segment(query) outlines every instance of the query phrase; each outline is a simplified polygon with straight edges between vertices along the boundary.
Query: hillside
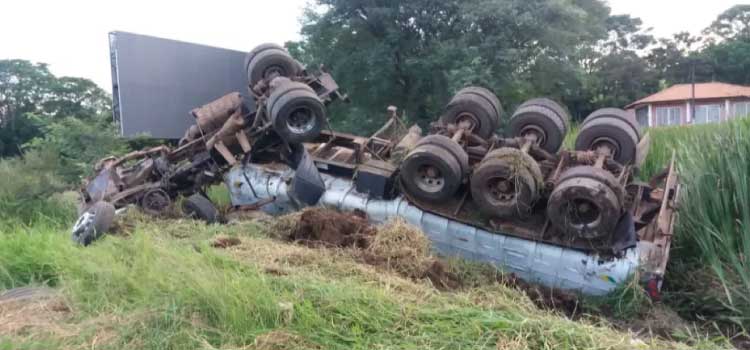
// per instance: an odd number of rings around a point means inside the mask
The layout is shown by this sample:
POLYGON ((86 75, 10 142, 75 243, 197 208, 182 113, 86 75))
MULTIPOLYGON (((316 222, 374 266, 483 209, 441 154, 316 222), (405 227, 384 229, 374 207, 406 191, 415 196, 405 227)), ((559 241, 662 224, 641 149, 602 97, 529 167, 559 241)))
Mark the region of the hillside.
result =
MULTIPOLYGON (((564 314, 564 307, 540 307, 518 285, 481 266, 455 261, 446 261, 444 273, 454 277, 453 284, 440 285, 439 280, 411 274, 421 268, 417 262, 432 259, 425 250, 394 251, 407 236, 409 247, 427 246, 421 234, 397 223, 378 230, 378 249, 367 249, 371 257, 390 257, 389 263, 372 263, 378 259, 363 259, 363 249, 289 243, 279 237, 292 228, 295 217, 278 220, 244 221, 222 226, 208 226, 188 220, 155 220, 130 212, 115 234, 86 249, 71 245, 64 230, 40 226, 3 233, 0 243, 0 288, 41 284, 54 288, 40 297, 18 301, 0 301, 0 349, 100 348, 107 349, 362 349, 381 348, 446 349, 645 349, 688 348, 687 344, 667 341, 649 334, 669 320, 653 320, 654 329, 633 332, 615 328, 601 317, 578 312, 574 320, 564 314)), ((719 344, 691 337, 687 327, 674 334, 693 345, 719 348, 719 344)))

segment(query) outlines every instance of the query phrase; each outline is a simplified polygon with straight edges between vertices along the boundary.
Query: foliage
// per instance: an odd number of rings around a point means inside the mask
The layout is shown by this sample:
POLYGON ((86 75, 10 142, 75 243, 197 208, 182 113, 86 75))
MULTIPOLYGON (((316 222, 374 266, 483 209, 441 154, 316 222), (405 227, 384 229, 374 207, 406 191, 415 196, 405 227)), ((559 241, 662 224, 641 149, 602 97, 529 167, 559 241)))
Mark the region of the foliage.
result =
POLYGON ((118 137, 117 132, 114 127, 107 119, 101 118, 90 120, 83 120, 78 118, 68 117, 47 123, 43 118, 34 116, 42 132, 42 136, 35 138, 25 145, 24 148, 38 150, 53 150, 59 155, 60 167, 56 170, 63 180, 71 184, 80 183, 83 177, 90 174, 96 161, 107 156, 125 153, 129 148, 125 140, 118 137))
POLYGON ((738 5, 726 11, 700 36, 680 32, 669 38, 655 39, 639 18, 623 15, 610 15, 608 7, 600 0, 509 0, 427 1, 318 0, 303 16, 302 41, 286 43, 291 53, 312 67, 325 63, 352 98, 353 104, 334 107, 331 120, 336 127, 359 133, 372 132, 379 125, 386 106, 393 104, 407 111, 412 121, 423 125, 434 120, 454 92, 467 85, 480 85, 490 88, 498 95, 508 111, 529 97, 547 96, 564 103, 575 119, 581 120, 591 112, 601 107, 620 107, 674 84, 717 80, 737 84, 750 84, 750 39, 748 25, 750 5, 738 5))
POLYGON ((0 178, 2 182, 0 189, 0 232, 5 227, 11 224, 30 224, 43 222, 58 223, 71 218, 75 211, 66 199, 57 193, 66 189, 68 185, 56 172, 62 167, 60 159, 53 149, 26 152, 22 157, 0 159, 0 178))
POLYGON ((724 12, 707 28, 703 31, 704 35, 712 36, 711 35, 724 39, 732 40, 737 39, 750 39, 750 5, 735 5, 724 12))
POLYGON ((37 63, 35 64, 25 60, 12 59, 10 60, 0 60, 0 157, 20 154, 22 145, 34 138, 42 135, 43 131, 38 120, 50 122, 67 117, 74 117, 84 120, 92 120, 109 112, 109 95, 88 79, 64 77, 60 78, 54 76, 45 64, 37 63))
POLYGON ((387 105, 394 104, 406 110, 413 121, 424 123, 433 120, 453 92, 468 84, 479 84, 491 88, 510 104, 519 104, 522 99, 539 93, 564 98, 576 96, 581 85, 576 62, 584 58, 577 49, 581 45, 592 44, 606 35, 604 24, 607 14, 606 6, 597 1, 492 1, 482 0, 460 1, 389 1, 383 2, 363 1, 322 0, 317 3, 328 10, 321 14, 311 9, 306 14, 302 30, 303 42, 287 44, 293 54, 306 60, 310 67, 324 62, 334 73, 341 84, 353 98, 353 104, 333 117, 335 123, 347 117, 345 113, 355 111, 359 120, 372 119, 383 112, 387 105))

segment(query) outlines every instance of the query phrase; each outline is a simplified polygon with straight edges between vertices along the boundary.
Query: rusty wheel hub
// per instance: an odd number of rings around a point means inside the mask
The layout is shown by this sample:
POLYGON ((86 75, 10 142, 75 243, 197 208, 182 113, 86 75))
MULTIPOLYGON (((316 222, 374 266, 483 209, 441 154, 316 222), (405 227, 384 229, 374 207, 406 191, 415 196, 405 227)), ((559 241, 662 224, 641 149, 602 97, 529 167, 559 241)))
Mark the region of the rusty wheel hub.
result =
POLYGON ((544 145, 547 139, 545 131, 541 128, 533 124, 529 124, 523 128, 520 134, 524 139, 534 140, 537 145, 544 145))
POLYGON ((516 188, 514 179, 510 179, 503 177, 497 177, 499 178, 494 178, 488 181, 488 186, 487 191, 492 195, 492 199, 498 202, 510 202, 514 200, 516 196, 516 188))
POLYGON ((456 118, 456 125, 469 131, 473 131, 479 128, 480 124, 479 118, 475 114, 464 112, 459 114, 456 118))
POLYGON ((441 172, 438 168, 430 165, 424 165, 420 166, 416 175, 418 176, 416 183, 419 188, 424 191, 433 193, 442 190, 445 181, 441 172))
POLYGON ((290 131, 296 134, 303 134, 312 130, 315 126, 315 119, 314 112, 308 108, 304 107, 300 107, 293 111, 289 117, 287 121, 287 125, 290 131))

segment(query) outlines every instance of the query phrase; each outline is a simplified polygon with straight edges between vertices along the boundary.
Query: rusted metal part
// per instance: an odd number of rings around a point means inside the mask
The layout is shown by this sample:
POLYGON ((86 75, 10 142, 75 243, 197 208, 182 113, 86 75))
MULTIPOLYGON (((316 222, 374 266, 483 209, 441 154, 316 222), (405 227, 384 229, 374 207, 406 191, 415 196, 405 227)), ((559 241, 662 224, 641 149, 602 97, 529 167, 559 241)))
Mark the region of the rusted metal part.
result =
POLYGON ((237 92, 233 92, 223 96, 218 99, 191 111, 191 115, 196 119, 196 123, 203 133, 208 133, 220 129, 229 118, 239 109, 240 109, 243 103, 241 94, 237 92))

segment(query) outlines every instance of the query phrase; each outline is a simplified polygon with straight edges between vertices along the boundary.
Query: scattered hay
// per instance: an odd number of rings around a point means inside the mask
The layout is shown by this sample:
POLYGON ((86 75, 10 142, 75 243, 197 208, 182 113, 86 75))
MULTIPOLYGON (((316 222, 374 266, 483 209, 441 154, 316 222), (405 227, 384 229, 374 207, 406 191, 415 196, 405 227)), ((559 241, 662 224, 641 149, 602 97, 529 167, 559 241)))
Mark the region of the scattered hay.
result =
POLYGON ((256 338, 253 344, 250 348, 257 350, 277 350, 298 349, 305 350, 322 349, 322 347, 310 342, 295 334, 285 331, 279 330, 275 330, 261 335, 256 338))
POLYGON ((224 217, 228 224, 232 225, 235 224, 249 221, 261 223, 271 223, 276 220, 271 216, 262 211, 258 210, 232 210, 225 213, 224 217))
POLYGON ((71 310, 63 298, 57 293, 44 292, 40 293, 25 294, 19 297, 5 298, 0 302, 0 334, 12 336, 22 336, 32 333, 42 333, 57 337, 70 337, 76 335, 77 331, 71 327, 66 327, 64 321, 70 316, 71 310))
POLYGON ((289 240, 292 233, 297 230, 302 213, 303 212, 297 211, 289 214, 277 217, 269 224, 264 232, 267 236, 285 241, 289 240))
POLYGON ((377 234, 372 237, 369 247, 361 253, 361 257, 366 263, 377 266, 414 280, 428 279, 438 290, 453 290, 462 287, 458 276, 451 271, 448 265, 431 254, 431 243, 422 231, 400 218, 396 218, 377 228, 377 234))
POLYGON ((369 263, 383 266, 404 276, 418 279, 424 277, 426 272, 435 261, 430 251, 431 247, 430 242, 420 230, 400 219, 390 221, 384 225, 377 228, 377 234, 373 236, 365 253, 365 260, 369 263))

